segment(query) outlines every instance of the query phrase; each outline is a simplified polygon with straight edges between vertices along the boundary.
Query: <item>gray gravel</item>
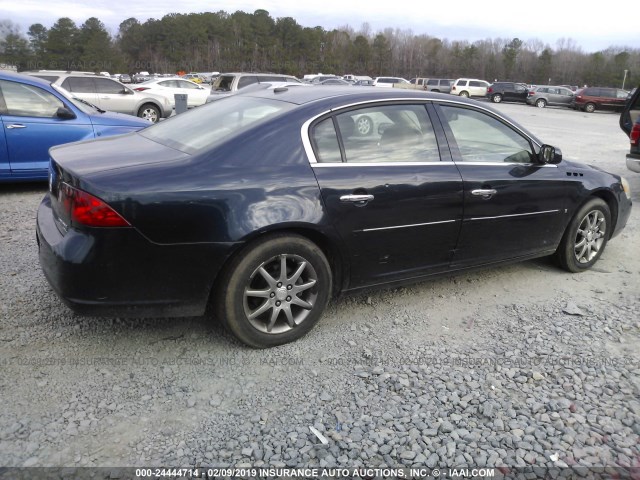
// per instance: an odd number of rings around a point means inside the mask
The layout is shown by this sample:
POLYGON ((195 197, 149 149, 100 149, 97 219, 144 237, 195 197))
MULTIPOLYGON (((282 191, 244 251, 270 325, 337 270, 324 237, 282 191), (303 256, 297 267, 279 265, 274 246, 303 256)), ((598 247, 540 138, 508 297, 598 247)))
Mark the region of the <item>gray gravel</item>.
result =
POLYGON ((596 137, 604 135, 610 142, 597 145, 586 159, 574 131, 559 123, 552 140, 576 156, 627 176, 632 184, 636 206, 626 232, 612 241, 594 270, 578 275, 566 274, 545 259, 438 279, 408 287, 346 297, 332 302, 325 317, 307 337, 295 343, 265 351, 248 350, 207 319, 104 319, 75 316, 52 293, 39 268, 34 231, 35 212, 46 186, 0 186, 0 392, 0 466, 164 466, 381 467, 582 466, 629 467, 640 459, 640 289, 640 214, 637 204, 640 181, 624 171, 625 138, 617 129, 617 116, 499 105, 542 137, 551 122, 575 118, 581 135, 588 136, 579 122, 588 122, 596 137), (312 426, 329 442, 324 446, 312 426))

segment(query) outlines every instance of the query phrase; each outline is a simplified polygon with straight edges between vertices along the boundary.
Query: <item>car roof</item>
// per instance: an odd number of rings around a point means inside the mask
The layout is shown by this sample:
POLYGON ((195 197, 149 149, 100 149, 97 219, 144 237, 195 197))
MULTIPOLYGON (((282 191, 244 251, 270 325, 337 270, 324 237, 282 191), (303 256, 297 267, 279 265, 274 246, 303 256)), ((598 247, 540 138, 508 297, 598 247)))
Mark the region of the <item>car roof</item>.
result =
MULTIPOLYGON (((351 85, 339 86, 329 86, 305 88, 277 88, 273 89, 259 90, 244 94, 248 96, 266 98, 272 98, 300 105, 333 98, 345 100, 343 97, 347 96, 355 102, 382 100, 425 99, 443 99, 442 94, 428 92, 419 90, 397 89, 383 89, 375 87, 363 87, 355 90, 351 85)), ((469 100, 453 97, 456 100, 467 101, 469 100)))
POLYGON ((48 86, 51 82, 35 76, 29 75, 25 75, 20 73, 16 73, 8 71, 2 71, 0 74, 0 79, 5 80, 12 80, 36 86, 48 86))

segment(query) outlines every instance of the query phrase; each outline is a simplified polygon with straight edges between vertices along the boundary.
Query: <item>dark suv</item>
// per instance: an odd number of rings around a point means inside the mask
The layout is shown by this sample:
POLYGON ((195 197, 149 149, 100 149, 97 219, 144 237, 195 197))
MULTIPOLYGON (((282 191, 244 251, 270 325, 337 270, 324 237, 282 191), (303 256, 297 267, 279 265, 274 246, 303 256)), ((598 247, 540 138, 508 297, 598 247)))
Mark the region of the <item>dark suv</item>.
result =
POLYGON ((630 151, 626 158, 626 165, 628 169, 636 173, 640 173, 640 88, 637 88, 632 96, 628 100, 620 117, 620 128, 629 136, 630 142, 630 151))
POLYGON ((525 104, 528 96, 528 89, 525 84, 510 82, 496 82, 488 87, 486 97, 495 103, 499 103, 503 101, 521 102, 525 104))
POLYGON ((629 93, 625 90, 615 88, 595 87, 589 87, 578 90, 575 94, 572 104, 572 108, 586 111, 590 114, 596 110, 608 110, 621 111, 624 107, 629 93))

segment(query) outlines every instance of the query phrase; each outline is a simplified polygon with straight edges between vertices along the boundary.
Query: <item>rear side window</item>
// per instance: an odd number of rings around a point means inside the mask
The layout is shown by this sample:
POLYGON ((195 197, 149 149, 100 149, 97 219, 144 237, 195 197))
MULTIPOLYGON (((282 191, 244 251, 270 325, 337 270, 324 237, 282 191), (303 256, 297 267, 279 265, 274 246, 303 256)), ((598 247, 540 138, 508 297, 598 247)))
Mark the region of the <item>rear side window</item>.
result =
POLYGON ((457 82, 457 85, 460 86, 467 86, 467 81, 465 80, 461 80, 457 82))
POLYGON ((478 87, 486 87, 487 85, 486 83, 478 81, 470 81, 469 84, 469 86, 478 87))
MULTIPOLYGON (((336 121, 346 163, 383 163, 431 162, 440 160, 436 137, 424 105, 403 105, 384 105, 362 108, 341 113, 334 116, 336 121)), ((340 162, 340 152, 334 138, 336 134, 333 130, 334 124, 329 117, 316 125, 313 130, 311 136, 319 162, 340 162)))
POLYGON ((62 82, 62 87, 71 92, 82 93, 96 93, 95 83, 93 78, 85 77, 69 77, 62 82))
POLYGON ((236 88, 240 89, 252 84, 259 83, 259 80, 257 76, 241 76, 238 82, 238 87, 236 88))
POLYGON ((431 79, 427 81, 427 85, 433 86, 437 86, 439 82, 438 81, 437 79, 431 79))

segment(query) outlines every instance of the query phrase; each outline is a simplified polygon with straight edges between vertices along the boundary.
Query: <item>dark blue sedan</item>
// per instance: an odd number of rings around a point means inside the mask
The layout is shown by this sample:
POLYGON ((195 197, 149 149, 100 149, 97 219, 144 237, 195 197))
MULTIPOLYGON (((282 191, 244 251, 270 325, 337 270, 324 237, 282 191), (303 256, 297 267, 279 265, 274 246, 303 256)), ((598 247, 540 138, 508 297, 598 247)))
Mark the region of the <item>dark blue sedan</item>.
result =
POLYGON ((2 127, 0 134, 0 182, 32 181, 47 180, 49 161, 48 151, 50 147, 66 143, 131 132, 149 126, 148 122, 133 116, 106 112, 81 101, 70 98, 70 94, 49 84, 45 81, 34 77, 4 72, 0 76, 0 123, 2 127))
POLYGON ((563 159, 559 149, 544 143, 487 105, 462 98, 409 90, 340 87, 294 88, 278 87, 225 98, 132 134, 52 149, 50 191, 39 206, 37 226, 41 265, 48 280, 64 302, 77 312, 119 316, 182 316, 203 314, 210 303, 214 314, 244 343, 259 348, 290 342, 307 333, 319 319, 331 297, 341 292, 421 280, 430 276, 481 266, 553 255, 564 269, 577 273, 594 266, 609 240, 622 231, 632 210, 628 185, 622 177, 563 159), (372 119, 372 131, 362 133, 355 122, 364 116, 372 119))

